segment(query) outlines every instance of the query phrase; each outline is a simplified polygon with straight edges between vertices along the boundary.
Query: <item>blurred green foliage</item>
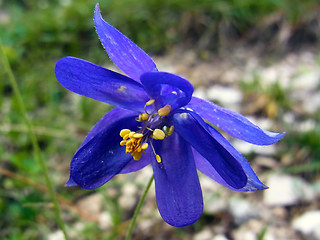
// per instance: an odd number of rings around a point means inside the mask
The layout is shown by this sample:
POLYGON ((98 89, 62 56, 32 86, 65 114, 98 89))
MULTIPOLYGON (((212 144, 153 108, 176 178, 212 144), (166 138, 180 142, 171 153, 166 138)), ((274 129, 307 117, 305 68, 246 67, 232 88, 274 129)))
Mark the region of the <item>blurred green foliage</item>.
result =
MULTIPOLYGON (((308 0, 304 1, 294 0, 267 0, 263 1, 247 0, 166 0, 124 0, 118 1, 106 0, 100 2, 102 14, 110 23, 118 28, 138 44, 148 51, 155 53, 168 49, 173 45, 183 40, 197 41, 208 29, 214 33, 219 34, 219 23, 223 22, 232 25, 241 34, 254 26, 265 17, 271 14, 281 13, 288 21, 294 25, 316 10, 319 4, 318 0, 308 0)), ((80 54, 84 51, 86 55, 90 54, 93 42, 97 42, 91 19, 95 2, 84 0, 65 0, 49 0, 12 1, 6 0, 3 4, 5 9, 9 11, 10 17, 10 22, 0 27, 2 37, 9 46, 15 49, 15 56, 22 56, 23 54, 42 55, 48 56, 48 52, 39 50, 46 48, 51 48, 50 55, 63 51, 70 54, 80 54)))
MULTIPOLYGON (((92 125, 109 110, 111 106, 70 93, 57 83, 54 74, 54 65, 59 58, 69 55, 76 56, 100 64, 105 64, 108 60, 107 56, 100 44, 93 26, 93 13, 95 2, 86 0, 2 0, 0 4, 0 35, 15 75, 30 117, 35 127, 42 153, 48 164, 56 190, 60 195, 72 200, 83 194, 80 190, 71 191, 63 187, 68 175, 67 167, 73 154, 92 125)), ((117 1, 105 0, 100 2, 101 11, 104 18, 124 33, 149 53, 163 53, 179 43, 196 43, 208 30, 217 41, 220 23, 230 24, 241 35, 254 26, 263 18, 272 14, 280 13, 293 25, 302 20, 319 5, 318 0, 267 0, 263 1, 249 0, 123 0, 117 1)), ((1 215, 0 228, 0 239, 44 239, 47 234, 57 228, 48 195, 32 183, 43 183, 41 171, 32 154, 32 145, 24 127, 6 74, 0 69, 0 167, 18 175, 8 175, 0 174, 0 211, 1 215), (31 183, 19 176, 29 179, 31 183)), ((108 199, 106 209, 111 209, 114 228, 110 233, 104 233, 95 225, 89 225, 82 231, 78 231, 78 239, 91 239, 93 235, 106 236, 110 239, 116 239, 117 227, 123 220, 121 210, 115 201, 108 199)), ((277 85, 271 91, 267 90, 263 93, 285 107, 289 107, 285 94, 277 85)), ((318 135, 312 135, 298 138, 296 144, 305 144, 313 148, 317 148, 318 135)), ((214 40, 211 48, 217 48, 214 40)), ((316 151, 314 157, 318 157, 320 153, 316 151)), ((76 221, 76 216, 68 221, 76 221)))

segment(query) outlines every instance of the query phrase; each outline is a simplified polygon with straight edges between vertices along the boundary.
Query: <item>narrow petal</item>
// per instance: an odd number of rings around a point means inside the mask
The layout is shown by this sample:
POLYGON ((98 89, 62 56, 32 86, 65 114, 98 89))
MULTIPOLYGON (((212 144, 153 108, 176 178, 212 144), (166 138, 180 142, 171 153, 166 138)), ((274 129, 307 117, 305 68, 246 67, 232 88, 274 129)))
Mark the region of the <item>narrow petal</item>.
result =
POLYGON ((175 129, 185 140, 191 144, 193 148, 197 150, 203 157, 209 161, 212 166, 218 173, 223 180, 229 185, 233 188, 237 189, 241 189, 246 185, 248 180, 243 168, 237 160, 232 154, 213 138, 209 132, 199 122, 199 120, 203 121, 200 117, 197 119, 194 118, 194 113, 188 111, 180 113, 176 113, 173 117, 173 122, 175 129))
POLYGON ((155 64, 148 54, 147 54, 129 39, 115 28, 109 24, 102 18, 99 7, 97 3, 95 11, 94 20, 97 33, 103 46, 107 52, 111 60, 126 74, 130 77, 139 82, 142 74, 146 72, 151 72, 158 71, 155 64))
POLYGON ((71 161, 70 172, 70 177, 74 183, 85 189, 93 189, 99 187, 111 179, 115 175, 119 173, 132 159, 131 154, 125 154, 125 147, 119 144, 122 139, 118 133, 124 128, 136 130, 139 123, 135 120, 135 115, 130 111, 120 109, 116 109, 99 121, 85 140, 85 142, 76 153, 71 161))
MULTIPOLYGON (((119 108, 115 108, 111 110, 106 114, 106 115, 97 122, 86 137, 79 149, 79 150, 100 132, 109 125, 114 123, 119 120, 119 118, 127 117, 128 116, 132 115, 133 117, 137 115, 136 112, 134 112, 127 110, 119 108)), ((132 159, 128 162, 128 164, 123 167, 119 173, 120 174, 128 173, 140 170, 141 169, 151 163, 151 161, 148 153, 147 153, 138 161, 136 161, 132 159)), ((78 186, 71 177, 68 181, 65 186, 70 187, 74 186, 78 186)))
POLYGON ((231 145, 229 141, 224 138, 218 131, 203 121, 201 117, 194 113, 190 113, 196 121, 197 120, 200 125, 217 141, 218 145, 216 146, 220 148, 218 151, 222 154, 226 155, 226 153, 229 154, 240 164, 246 175, 248 180, 246 185, 243 187, 238 189, 231 186, 222 178, 218 175, 216 169, 214 169, 207 159, 203 158, 194 152, 195 157, 196 165, 199 170, 219 183, 233 190, 238 191, 250 191, 261 190, 269 188, 263 184, 258 178, 251 167, 248 161, 231 145))
POLYGON ((209 177, 218 183, 232 190, 237 191, 245 192, 246 191, 251 191, 262 190, 267 188, 258 178, 252 169, 248 161, 236 150, 231 146, 229 142, 225 139, 218 133, 220 136, 220 138, 216 140, 228 146, 227 148, 230 152, 237 160, 243 168, 248 179, 247 184, 243 187, 238 189, 233 187, 226 182, 219 174, 207 159, 206 159, 199 153, 194 149, 193 150, 194 157, 197 169, 201 172, 209 177))
POLYGON ((84 140, 82 144, 79 149, 87 143, 93 138, 100 132, 110 125, 116 123, 120 119, 128 117, 137 117, 138 115, 136 112, 125 109, 119 108, 116 107, 104 115, 94 126, 90 131, 84 140))
POLYGON ((200 116, 214 125, 220 128, 232 136, 256 145, 268 145, 273 144, 280 140, 284 135, 286 133, 276 133, 260 129, 259 127, 250 122, 250 121, 240 114, 227 109, 225 109, 209 101, 193 97, 187 107, 198 113, 200 116))
POLYGON ((172 109, 175 109, 186 105, 191 100, 193 91, 193 86, 187 80, 176 75, 164 72, 150 72, 142 75, 141 77, 141 81, 146 91, 150 97, 156 100, 155 103, 158 109, 166 105, 171 105, 172 109))
POLYGON ((193 223, 199 219, 203 210, 203 204, 202 193, 195 165, 190 145, 178 136, 178 134, 173 133, 171 136, 162 141, 154 141, 155 150, 161 157, 161 163, 157 162, 153 153, 151 155, 155 181, 156 198, 159 211, 163 219, 169 224, 176 227, 181 227, 189 225, 193 223))
POLYGON ((69 90, 78 94, 95 99, 96 100, 127 109, 139 111, 143 110, 145 102, 150 99, 147 95, 142 87, 142 85, 127 77, 118 73, 114 72, 91 63, 84 60, 72 57, 66 57, 59 60, 56 64, 55 71, 56 77, 60 84, 69 90))

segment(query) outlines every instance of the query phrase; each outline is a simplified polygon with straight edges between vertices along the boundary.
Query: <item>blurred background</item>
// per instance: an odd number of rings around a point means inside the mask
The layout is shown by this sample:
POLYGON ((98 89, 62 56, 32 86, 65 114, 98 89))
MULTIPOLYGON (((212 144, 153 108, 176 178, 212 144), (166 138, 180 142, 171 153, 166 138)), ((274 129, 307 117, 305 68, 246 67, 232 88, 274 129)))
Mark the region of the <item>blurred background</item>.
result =
MULTIPOLYGON (((205 208, 202 218, 191 226, 180 228, 171 227, 161 219, 156 206, 153 186, 142 209, 134 235, 134 239, 258 240, 305 239, 320 239, 320 90, 320 4, 319 0, 157 0, 104 0, 99 3, 103 17, 152 56, 160 70, 176 73, 185 77, 195 86, 195 95, 213 101, 222 106, 239 112, 264 129, 288 133, 278 144, 263 147, 251 145, 227 136, 238 150, 243 153, 264 183, 269 186, 268 190, 251 193, 232 192, 199 173, 203 191, 205 208)), ((136 173, 118 176, 101 188, 91 191, 63 187, 69 176, 69 162, 90 129, 112 106, 68 92, 56 81, 54 73, 55 62, 66 55, 75 56, 117 71, 104 51, 95 32, 93 21, 94 0, 0 0, 0 35, 32 123, 62 210, 62 216, 72 239, 124 239, 128 226, 128 222, 152 172, 148 167, 136 173)), ((55 240, 63 238, 56 221, 41 169, 33 155, 33 148, 7 75, 0 60, 0 239, 46 239, 55 240)))

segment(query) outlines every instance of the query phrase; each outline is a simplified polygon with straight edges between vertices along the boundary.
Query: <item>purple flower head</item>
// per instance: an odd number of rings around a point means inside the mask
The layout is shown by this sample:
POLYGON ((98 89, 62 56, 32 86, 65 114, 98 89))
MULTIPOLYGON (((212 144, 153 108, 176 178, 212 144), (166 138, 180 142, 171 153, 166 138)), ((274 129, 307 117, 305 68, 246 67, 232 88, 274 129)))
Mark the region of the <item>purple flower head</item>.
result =
POLYGON ((103 46, 112 60, 127 76, 112 71, 83 60, 72 57, 66 57, 59 60, 56 65, 55 70, 56 77, 61 84, 70 91, 116 106, 113 110, 109 112, 95 125, 73 157, 70 168, 70 178, 66 186, 78 186, 84 189, 94 189, 100 187, 118 174, 134 172, 152 163, 154 173, 157 205, 161 215, 166 222, 173 226, 180 227, 192 224, 199 219, 203 210, 203 204, 202 193, 197 173, 197 169, 219 183, 234 191, 253 191, 267 188, 257 177, 247 161, 220 133, 204 121, 204 119, 233 136, 253 144, 262 145, 268 145, 276 142, 285 134, 264 131, 239 114, 218 106, 211 102, 193 97, 193 86, 185 79, 176 75, 164 72, 159 72, 154 62, 146 53, 120 32, 103 20, 97 3, 94 17, 95 27, 103 46))

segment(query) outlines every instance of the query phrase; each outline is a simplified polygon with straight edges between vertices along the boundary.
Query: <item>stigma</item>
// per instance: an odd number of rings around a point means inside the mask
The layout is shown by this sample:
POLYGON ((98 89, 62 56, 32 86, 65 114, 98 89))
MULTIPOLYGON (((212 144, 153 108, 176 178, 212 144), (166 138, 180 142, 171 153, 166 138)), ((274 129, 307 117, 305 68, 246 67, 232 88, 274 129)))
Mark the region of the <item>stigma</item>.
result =
POLYGON ((168 119, 167 117, 171 111, 171 105, 166 105, 158 110, 157 111, 153 105, 155 101, 153 98, 146 103, 144 108, 145 112, 139 115, 135 120, 143 124, 139 126, 137 131, 132 131, 129 129, 123 129, 120 131, 120 135, 122 138, 120 145, 126 147, 125 152, 127 154, 131 154, 134 160, 140 160, 142 154, 144 154, 146 149, 151 146, 153 152, 158 163, 161 163, 161 157, 156 153, 152 143, 153 140, 162 140, 171 135, 173 131, 173 126, 167 126, 168 119), (148 112, 147 109, 147 105, 149 110, 152 107, 152 111, 148 112))

